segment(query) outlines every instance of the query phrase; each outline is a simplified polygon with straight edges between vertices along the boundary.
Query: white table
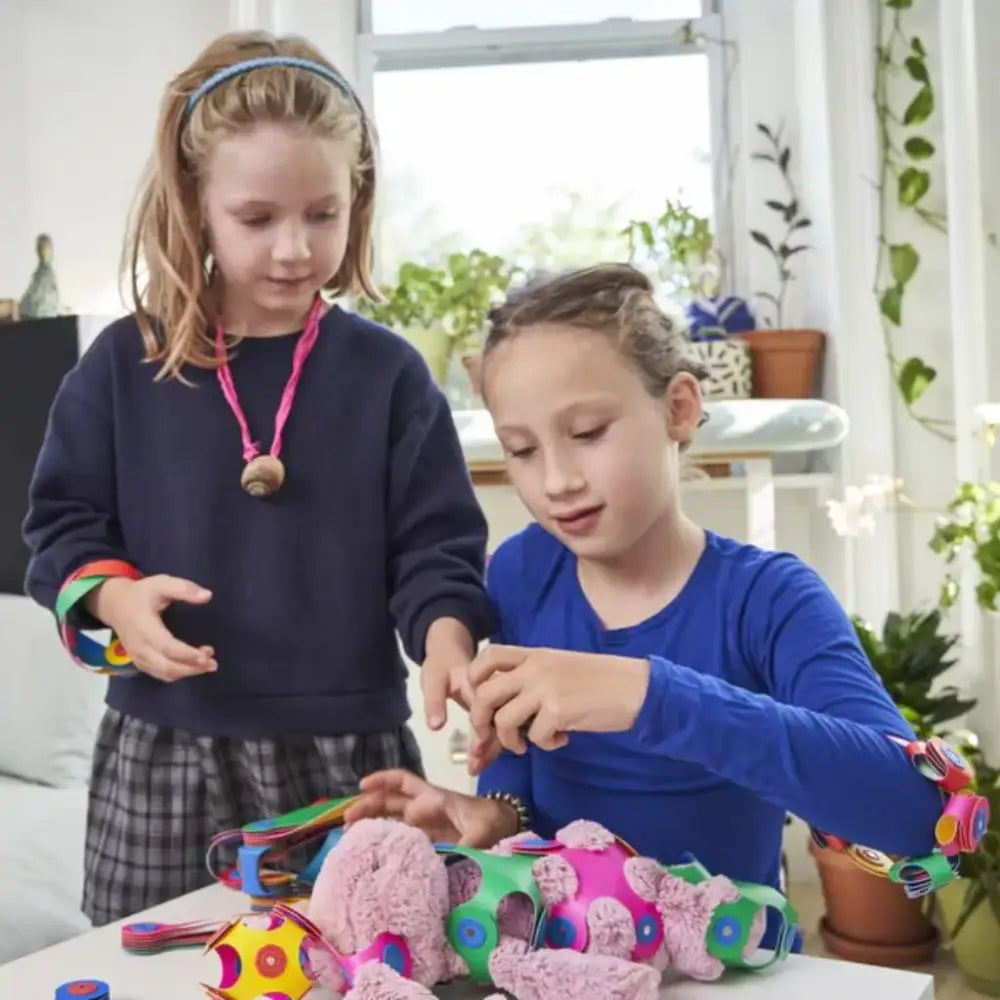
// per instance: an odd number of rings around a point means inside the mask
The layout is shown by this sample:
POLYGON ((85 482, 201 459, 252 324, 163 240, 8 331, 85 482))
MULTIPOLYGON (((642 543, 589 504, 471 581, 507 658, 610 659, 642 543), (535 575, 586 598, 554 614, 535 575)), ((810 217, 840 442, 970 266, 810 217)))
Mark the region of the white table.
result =
MULTIPOLYGON (((846 413, 837 405, 818 399, 785 400, 773 399, 707 401, 703 406, 709 420, 696 433, 689 454, 698 461, 737 462, 745 469, 747 541, 766 549, 775 549, 775 484, 772 459, 777 454, 813 452, 837 447, 848 434, 849 422, 846 413)), ((472 470, 501 468, 503 457, 488 410, 455 410, 453 416, 467 462, 472 470)))
MULTIPOLYGON (((0 967, 0 996, 6 1000, 49 1000, 63 982, 80 979, 98 979, 109 983, 112 1000, 197 1000, 205 997, 198 983, 216 984, 217 961, 197 948, 142 957, 129 954, 120 949, 120 925, 115 923, 0 967)), ((934 1000, 933 979, 926 975, 803 956, 790 956, 788 960, 765 972, 746 975, 729 974, 716 983, 672 982, 664 987, 663 1000, 710 1000, 723 997, 732 1000, 845 1000, 876 997, 880 1000, 934 1000)), ((237 916, 246 898, 220 886, 213 886, 130 918, 169 922, 237 916)), ((476 1000, 489 991, 453 986, 438 993, 442 1000, 476 1000)))

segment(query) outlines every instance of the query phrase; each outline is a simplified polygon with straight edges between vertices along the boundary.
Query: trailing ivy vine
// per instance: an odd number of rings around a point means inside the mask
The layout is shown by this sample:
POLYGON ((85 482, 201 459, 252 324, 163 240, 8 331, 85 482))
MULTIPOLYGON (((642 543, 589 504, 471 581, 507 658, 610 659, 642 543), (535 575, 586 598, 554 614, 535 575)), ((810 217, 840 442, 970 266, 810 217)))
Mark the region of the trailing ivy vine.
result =
POLYGON ((892 375, 909 415, 927 430, 949 441, 954 437, 945 429, 951 422, 919 414, 914 407, 936 378, 937 371, 919 356, 900 357, 894 346, 894 336, 903 326, 907 291, 921 264, 920 254, 911 242, 892 242, 888 230, 889 210, 896 206, 909 211, 924 224, 939 232, 946 232, 945 217, 925 204, 933 182, 926 162, 936 153, 933 143, 918 130, 929 122, 935 110, 935 92, 928 67, 926 50, 919 36, 906 34, 902 12, 912 6, 913 0, 881 0, 876 21, 875 73, 874 99, 878 126, 879 162, 877 185, 879 210, 878 247, 874 286, 881 316, 886 352, 892 375), (912 85, 905 108, 901 112, 892 106, 889 95, 893 79, 903 74, 912 85))

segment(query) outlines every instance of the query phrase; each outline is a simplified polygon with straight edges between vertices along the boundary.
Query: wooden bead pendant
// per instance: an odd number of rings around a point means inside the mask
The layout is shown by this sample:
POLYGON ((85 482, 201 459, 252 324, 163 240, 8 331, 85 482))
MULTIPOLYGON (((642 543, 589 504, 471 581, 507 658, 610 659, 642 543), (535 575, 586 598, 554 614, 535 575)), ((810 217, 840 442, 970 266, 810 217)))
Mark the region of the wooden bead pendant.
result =
POLYGON ((277 458, 269 454, 263 454, 255 457, 246 465, 241 476, 241 485, 248 494, 255 497, 266 498, 276 493, 282 487, 285 477, 285 471, 283 463, 277 458))

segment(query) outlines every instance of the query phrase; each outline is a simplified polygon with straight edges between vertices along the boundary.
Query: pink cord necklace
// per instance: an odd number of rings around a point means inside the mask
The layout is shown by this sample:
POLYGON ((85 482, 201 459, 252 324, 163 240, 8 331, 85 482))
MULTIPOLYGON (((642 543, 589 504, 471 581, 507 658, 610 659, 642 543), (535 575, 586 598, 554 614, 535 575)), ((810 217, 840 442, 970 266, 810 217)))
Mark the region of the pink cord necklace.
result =
POLYGON ((296 392, 304 365, 317 340, 323 301, 318 295, 309 313, 304 331, 295 347, 292 364, 292 370, 284 388, 275 419, 274 435, 269 453, 262 455, 260 445, 252 440, 246 418, 238 398, 230 367, 226 358, 223 326, 217 323, 216 334, 216 352, 219 363, 217 375, 224 397, 235 417, 240 430, 243 457, 246 464, 241 476, 241 486, 249 495, 265 498, 271 496, 281 488, 285 478, 285 468, 280 459, 283 431, 293 405, 296 392))

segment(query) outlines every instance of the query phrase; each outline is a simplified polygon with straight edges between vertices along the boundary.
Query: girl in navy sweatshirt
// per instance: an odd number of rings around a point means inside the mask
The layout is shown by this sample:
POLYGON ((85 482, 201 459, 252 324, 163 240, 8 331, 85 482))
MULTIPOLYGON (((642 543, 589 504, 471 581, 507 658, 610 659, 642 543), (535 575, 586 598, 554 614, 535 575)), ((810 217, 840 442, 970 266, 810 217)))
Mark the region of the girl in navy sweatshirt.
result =
POLYGON ((422 669, 429 724, 443 725, 446 698, 461 698, 477 641, 488 633, 489 607, 482 583, 486 536, 448 407, 419 354, 403 338, 330 304, 334 295, 375 293, 369 268, 375 176, 373 128, 354 91, 320 53, 302 41, 241 33, 216 40, 167 89, 127 251, 137 312, 107 328, 66 377, 55 400, 31 488, 24 535, 31 552, 27 593, 54 611, 74 660, 110 678, 90 787, 83 910, 99 925, 206 884, 205 853, 213 834, 330 796, 353 795, 362 776, 390 766, 420 771, 419 753, 407 725, 406 673, 396 636, 422 669), (101 628, 112 630, 110 643, 93 638, 101 628))
MULTIPOLYGON (((537 522, 501 544, 489 563, 488 586, 495 612, 495 638, 472 666, 472 723, 480 737, 474 769, 480 771, 478 797, 430 788, 420 777, 400 771, 370 777, 347 820, 386 813, 423 825, 443 841, 490 845, 526 826, 545 838, 580 817, 599 822, 644 855, 677 864, 691 852, 711 873, 778 888, 783 825, 788 812, 806 820, 828 843, 865 845, 880 853, 851 851, 859 862, 888 875, 887 855, 922 858, 939 879, 953 877, 948 861, 936 850, 935 825, 945 806, 939 788, 912 765, 906 747, 915 738, 860 649, 852 624, 815 571, 791 554, 761 550, 699 528, 679 504, 679 457, 703 418, 697 367, 685 356, 683 336, 655 305, 647 279, 626 265, 607 265, 542 280, 516 292, 494 314, 483 357, 483 392, 503 447, 511 480, 537 522)), ((765 944, 775 946, 781 917, 773 910, 765 944)))

